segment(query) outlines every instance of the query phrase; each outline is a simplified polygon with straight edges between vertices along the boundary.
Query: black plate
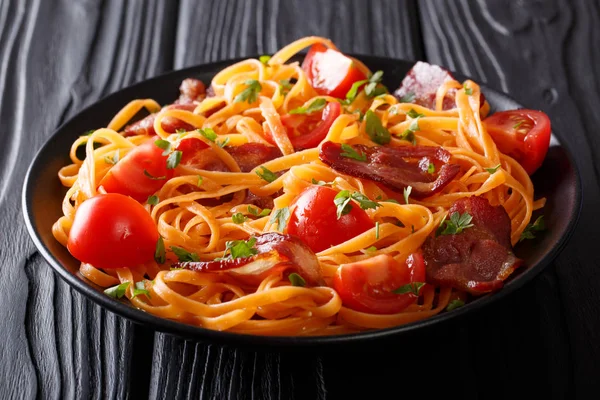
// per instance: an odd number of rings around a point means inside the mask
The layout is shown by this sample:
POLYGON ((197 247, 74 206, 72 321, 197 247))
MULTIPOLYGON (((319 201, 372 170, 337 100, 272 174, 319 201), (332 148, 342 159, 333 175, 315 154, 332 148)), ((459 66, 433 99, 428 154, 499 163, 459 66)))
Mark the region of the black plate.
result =
MULTIPOLYGON (((160 104, 170 103, 177 97, 179 84, 186 77, 197 77, 207 83, 220 70, 239 60, 230 61, 198 66, 172 72, 134 85, 108 96, 80 113, 57 129, 34 158, 27 174, 23 191, 23 211, 28 230, 38 249, 53 268, 67 283, 98 304, 134 322, 143 324, 153 329, 197 340, 237 346, 251 346, 288 348, 295 347, 349 344, 355 345, 375 340, 392 339, 400 335, 426 328, 438 327, 440 323, 449 321, 473 312, 503 298, 532 279, 557 256, 575 227, 581 204, 581 187, 577 170, 571 154, 554 139, 543 166, 532 177, 536 190, 536 198, 546 196, 548 200, 544 212, 548 230, 537 239, 524 242, 518 245, 515 250, 518 256, 525 259, 527 265, 511 278, 502 290, 492 295, 487 295, 451 312, 443 313, 426 320, 392 328, 355 334, 326 337, 266 337, 214 331, 156 317, 105 295, 100 288, 89 282, 78 273, 79 262, 71 256, 67 250, 55 240, 51 232, 52 225, 61 215, 61 203, 66 191, 57 178, 58 169, 70 162, 68 155, 72 142, 85 131, 105 126, 126 103, 135 98, 153 98, 160 104)), ((373 70, 384 70, 384 84, 395 89, 414 62, 359 55, 357 57, 373 70)), ((481 87, 493 110, 520 109, 521 105, 506 95, 486 87, 481 87)))

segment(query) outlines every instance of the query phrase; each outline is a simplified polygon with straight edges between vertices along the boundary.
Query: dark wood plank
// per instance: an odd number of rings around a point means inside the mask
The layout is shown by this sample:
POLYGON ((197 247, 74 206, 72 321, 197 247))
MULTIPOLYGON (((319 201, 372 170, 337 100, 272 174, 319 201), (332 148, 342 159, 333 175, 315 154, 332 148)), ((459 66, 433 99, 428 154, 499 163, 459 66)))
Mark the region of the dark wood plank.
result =
POLYGON ((56 276, 35 250, 26 232, 21 213, 21 188, 26 169, 35 152, 59 124, 82 108, 115 89, 172 68, 176 5, 169 1, 154 0, 146 2, 95 1, 50 2, 32 1, 0 2, 0 116, 2 121, 0 139, 0 225, 4 234, 0 257, 0 321, 0 335, 3 341, 0 347, 0 392, 3 398, 124 398, 130 396, 132 349, 135 335, 131 323, 103 310, 82 297, 56 276))
MULTIPOLYGON (((498 395, 512 394, 523 383, 540 398, 546 394, 556 398, 583 397, 600 390, 600 364, 600 336, 597 328, 600 324, 598 270, 600 259, 597 250, 598 230, 590 224, 600 217, 597 205, 600 200, 598 151, 600 140, 596 132, 600 117, 593 106, 600 101, 598 65, 600 53, 594 44, 600 40, 598 2, 564 0, 521 2, 480 1, 441 2, 429 0, 419 3, 427 58, 431 61, 472 76, 512 95, 528 107, 541 109, 548 113, 561 140, 574 150, 582 176, 584 203, 578 230, 554 265, 532 284, 524 288, 512 297, 508 306, 492 311, 480 320, 470 322, 468 330, 489 335, 495 343, 505 338, 505 344, 497 355, 503 358, 503 369, 508 373, 498 395), (512 329, 505 324, 514 324, 512 329)), ((489 387, 499 380, 480 369, 476 375, 478 386, 489 387)), ((482 349, 485 343, 473 343, 472 349, 482 349)), ((480 358, 473 354, 474 363, 480 358)))
MULTIPOLYGON (((380 0, 371 2, 355 1, 332 1, 326 7, 318 0, 301 1, 254 0, 245 2, 228 0, 215 3, 208 1, 182 1, 180 7, 175 58, 175 68, 237 57, 271 53, 288 43, 303 36, 314 35, 329 37, 344 51, 412 59, 422 57, 417 30, 416 8, 413 1, 380 0)), ((330 398, 330 394, 350 393, 352 379, 359 379, 371 366, 365 362, 362 367, 354 368, 358 361, 336 356, 326 357, 300 353, 294 354, 242 351, 195 343, 157 333, 152 372, 150 397, 165 399, 206 398, 248 398, 315 399, 330 398)))

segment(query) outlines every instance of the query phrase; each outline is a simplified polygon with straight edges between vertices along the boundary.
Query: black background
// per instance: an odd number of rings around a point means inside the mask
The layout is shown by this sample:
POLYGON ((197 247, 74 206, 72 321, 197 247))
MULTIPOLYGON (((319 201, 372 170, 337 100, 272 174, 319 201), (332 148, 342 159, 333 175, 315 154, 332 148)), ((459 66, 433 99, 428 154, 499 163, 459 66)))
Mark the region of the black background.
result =
POLYGON ((52 1, 0 1, 0 236, 0 393, 3 398, 283 398, 397 398, 409 396, 459 395, 463 398, 500 398, 533 396, 551 398, 595 398, 600 391, 600 257, 598 253, 599 187, 600 65, 600 4, 588 0, 514 1, 391 1, 248 0, 196 1, 52 1), (36 150, 63 121, 110 92, 165 71, 218 60, 273 52, 288 43, 307 34, 330 37, 343 51, 429 61, 450 68, 513 96, 526 106, 547 111, 561 140, 574 149, 582 176, 584 202, 579 226, 563 253, 541 275, 502 302, 442 330, 403 337, 383 352, 349 350, 337 353, 243 351, 187 341, 147 330, 99 308, 66 285, 37 253, 26 232, 19 200, 25 171, 36 150))

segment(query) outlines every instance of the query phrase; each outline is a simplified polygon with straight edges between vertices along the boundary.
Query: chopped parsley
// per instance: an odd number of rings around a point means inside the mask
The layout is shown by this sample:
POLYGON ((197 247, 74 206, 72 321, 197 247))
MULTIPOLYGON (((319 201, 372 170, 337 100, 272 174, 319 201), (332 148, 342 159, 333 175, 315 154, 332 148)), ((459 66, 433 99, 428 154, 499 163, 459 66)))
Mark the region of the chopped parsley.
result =
POLYGON ((258 250, 254 248, 256 241, 256 237, 252 237, 246 241, 242 240, 228 241, 226 242, 226 246, 225 253, 229 252, 229 255, 234 259, 241 258, 250 257, 257 254, 258 250))
POLYGON ((276 180, 277 179, 277 175, 262 165, 260 168, 263 170, 259 171, 256 171, 256 174, 261 178, 266 181, 270 183, 276 180))
POLYGON ((375 246, 371 246, 367 248, 364 251, 368 253, 372 253, 377 251, 378 250, 375 246))
POLYGON ((266 216, 270 214, 272 210, 267 208, 264 209, 259 213, 257 208, 251 207, 253 206, 248 205, 247 210, 248 208, 248 212, 252 215, 262 217, 266 216))
POLYGON ((521 125, 526 121, 523 120, 518 121, 514 126, 513 124, 513 128, 514 130, 518 130, 521 125))
POLYGON ((472 88, 468 87, 467 88, 466 82, 463 86, 464 88, 465 94, 470 96, 471 94, 472 96, 472 88))
POLYGON ((409 197, 412 191, 412 186, 406 186, 403 191, 404 199, 406 204, 409 204, 409 197))
POLYGON ((289 114, 309 114, 322 110, 327 104, 327 103, 326 99, 322 98, 318 98, 312 102, 306 107, 299 107, 289 111, 289 114))
POLYGON ((352 193, 351 198, 358 202, 362 210, 371 209, 377 209, 375 208, 380 207, 382 206, 378 203, 369 199, 368 197, 363 194, 359 192, 356 192, 352 193))
POLYGON ((144 170, 144 175, 153 180, 161 180, 166 179, 166 176, 162 176, 156 177, 152 175, 145 169, 144 170))
POLYGON ((493 174, 502 166, 499 164, 494 167, 492 168, 485 168, 486 171, 491 174, 493 174))
POLYGON ((536 237, 534 233, 544 231, 546 228, 543 214, 537 218, 534 222, 527 225, 525 229, 522 233, 519 239, 519 242, 526 239, 533 239, 536 237))
POLYGON ((436 236, 442 235, 457 234, 461 233, 463 230, 475 226, 471 222, 473 217, 467 212, 460 214, 459 212, 455 212, 451 215, 449 220, 444 217, 439 226, 436 232, 436 236))
POLYGON ((420 117, 413 119, 408 129, 407 129, 400 135, 400 139, 405 140, 411 142, 414 146, 416 143, 416 139, 414 133, 419 130, 419 125, 418 121, 420 117))
POLYGON ((128 281, 106 289, 105 288, 104 293, 107 295, 113 298, 121 298, 125 295, 126 291, 130 284, 130 282, 128 281))
POLYGON ((234 98, 234 103, 241 102, 247 102, 251 104, 257 101, 258 95, 262 89, 261 84, 256 80, 248 80, 244 82, 247 87, 234 98))
POLYGON ((365 118, 366 124, 365 128, 367 133, 373 142, 382 145, 388 144, 390 142, 391 138, 390 132, 384 127, 381 121, 377 116, 372 110, 368 110, 365 114, 365 118))
MULTIPOLYGON (((174 151, 172 149, 172 145, 168 140, 159 139, 154 142, 156 146, 164 150, 162 154, 164 156, 168 155, 167 162, 167 169, 172 169, 176 168, 179 164, 182 156, 182 152, 178 150, 174 151)), ((165 179, 163 178, 155 178, 158 179, 165 179)))
POLYGON ((351 198, 350 194, 348 190, 341 190, 334 198, 334 203, 337 209, 336 215, 338 220, 342 216, 347 214, 351 211, 352 207, 350 204, 351 198))
POLYGON ((457 308, 464 306, 464 301, 459 299, 455 299, 455 300, 450 301, 447 307, 446 308, 447 311, 451 311, 457 308))
POLYGON ((171 143, 168 141, 167 140, 159 139, 154 142, 156 146, 160 148, 165 151, 161 154, 164 156, 168 155, 171 151, 171 143))
POLYGON ((120 157, 120 151, 118 148, 112 158, 107 156, 104 157, 104 161, 108 164, 112 164, 113 165, 117 163, 119 161, 120 157))
POLYGON ((279 209, 275 210, 275 211, 270 220, 269 223, 274 224, 272 223, 277 223, 277 229, 279 232, 283 232, 287 224, 287 222, 290 216, 290 212, 288 207, 286 207, 279 209))
POLYGON ((154 257, 157 263, 162 264, 164 264, 166 260, 166 256, 164 242, 162 236, 159 236, 159 238, 156 245, 155 253, 154 257))
POLYGON ((401 204, 395 199, 391 198, 390 199, 382 200, 382 202, 388 202, 397 204, 401 204))
POLYGON ((232 215, 232 219, 233 223, 237 224, 241 224, 247 220, 247 217, 243 214, 238 212, 232 215))
POLYGON ((435 171, 436 169, 434 164, 433 163, 429 163, 428 167, 427 172, 431 174, 435 173, 435 171))
POLYGON ((259 58, 259 60, 262 64, 267 65, 272 56, 269 55, 261 55, 259 58))
POLYGON ((176 133, 180 135, 183 135, 187 133, 187 130, 182 128, 178 128, 177 130, 176 128, 176 133))
POLYGON ((311 181, 313 184, 321 186, 332 185, 334 183, 333 181, 329 182, 321 181, 323 180, 318 180, 318 181, 313 178, 312 177, 311 181))
POLYGON ((280 85, 280 90, 281 94, 285 96, 291 89, 293 86, 289 79, 285 79, 287 80, 281 80, 279 81, 280 85))
POLYGON ((341 146, 342 152, 340 155, 343 157, 354 159, 360 161, 367 161, 367 157, 364 153, 360 152, 358 152, 351 146, 347 144, 342 144, 341 146))
POLYGON ((215 131, 211 128, 207 128, 203 129, 197 129, 198 132, 208 140, 212 142, 215 142, 217 138, 217 135, 215 131))
POLYGON ((147 200, 147 204, 152 205, 157 205, 159 202, 159 198, 155 195, 150 195, 147 200))
POLYGON ((199 187, 201 186, 203 182, 203 178, 202 176, 198 176, 197 186, 199 187))
POLYGON ((197 253, 189 252, 186 250, 180 247, 176 246, 171 246, 170 249, 176 256, 180 262, 199 262, 200 260, 197 253))
POLYGON ((383 71, 378 71, 373 74, 367 79, 358 81, 353 84, 349 90, 346 95, 346 100, 342 103, 347 104, 351 104, 354 100, 358 94, 360 88, 364 85, 365 94, 370 98, 375 97, 382 94, 387 93, 387 88, 376 86, 380 83, 383 76, 383 71))
POLYGON ((393 293, 398 294, 412 294, 418 297, 420 289, 426 284, 423 282, 411 282, 413 283, 406 284, 392 291, 393 293))
POLYGON ((303 287, 306 285, 306 281, 299 274, 295 273, 291 273, 288 277, 289 280, 293 287, 294 286, 299 287, 303 287))
POLYGON ((412 118, 416 118, 425 117, 425 114, 418 113, 418 112, 411 108, 407 113, 407 117, 408 116, 412 118))
POLYGON ((167 159, 167 169, 172 169, 176 168, 179 164, 181 160, 182 154, 182 152, 178 150, 171 152, 167 159))
POLYGON ((399 98, 399 102, 402 103, 414 103, 416 96, 414 92, 408 92, 401 97, 399 98))
POLYGON ((220 141, 217 142, 217 145, 222 148, 223 148, 229 143, 230 139, 229 137, 226 137, 224 140, 220 141))
POLYGON ((135 286, 133 290, 133 294, 132 298, 133 298, 139 295, 145 295, 149 298, 150 298, 150 294, 148 290, 146 288, 145 290, 145 285, 143 281, 135 282, 135 286))

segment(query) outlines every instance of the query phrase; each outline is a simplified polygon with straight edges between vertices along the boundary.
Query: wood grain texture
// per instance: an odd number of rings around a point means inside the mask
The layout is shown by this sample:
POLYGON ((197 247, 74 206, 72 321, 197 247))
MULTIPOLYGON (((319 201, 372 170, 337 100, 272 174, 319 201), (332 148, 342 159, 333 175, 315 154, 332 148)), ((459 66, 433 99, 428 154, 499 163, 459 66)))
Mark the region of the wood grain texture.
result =
POLYGON ((32 0, 17 2, 0 2, 0 118, 0 221, 4 239, 0 252, 0 337, 4 338, 0 350, 0 398, 128 398, 134 333, 131 323, 103 310, 74 291, 53 273, 35 250, 26 232, 22 217, 20 196, 26 169, 35 152, 58 125, 86 105, 123 86, 171 68, 177 4, 167 1, 130 2, 112 1, 48 1, 32 0))
MULTIPOLYGON (((597 204, 600 199, 598 158, 600 141, 596 131, 600 118, 594 106, 600 99, 598 65, 600 53, 596 45, 600 39, 598 3, 585 1, 534 1, 530 2, 472 1, 440 2, 430 0, 420 3, 426 54, 429 60, 474 77, 511 94, 528 107, 540 109, 548 113, 561 140, 575 152, 583 184, 583 207, 578 230, 554 265, 528 287, 520 291, 513 300, 514 310, 521 309, 519 297, 530 305, 530 314, 539 316, 541 325, 527 324, 540 327, 538 339, 531 341, 525 350, 547 355, 546 370, 537 369, 538 384, 557 398, 576 396, 581 398, 600 389, 600 364, 600 342, 598 305, 600 301, 599 269, 600 257, 593 249, 598 244, 598 230, 588 225, 600 218, 597 204)), ((515 361, 506 366, 530 379, 530 368, 539 364, 522 365, 523 357, 515 357, 515 361)), ((499 321, 511 321, 501 316, 492 315, 480 323, 495 331, 499 321)), ((527 335, 537 334, 530 330, 508 339, 508 352, 527 335)), ((506 385, 501 394, 507 394, 518 386, 506 385)), ((484 382, 482 371, 477 381, 484 382)))

